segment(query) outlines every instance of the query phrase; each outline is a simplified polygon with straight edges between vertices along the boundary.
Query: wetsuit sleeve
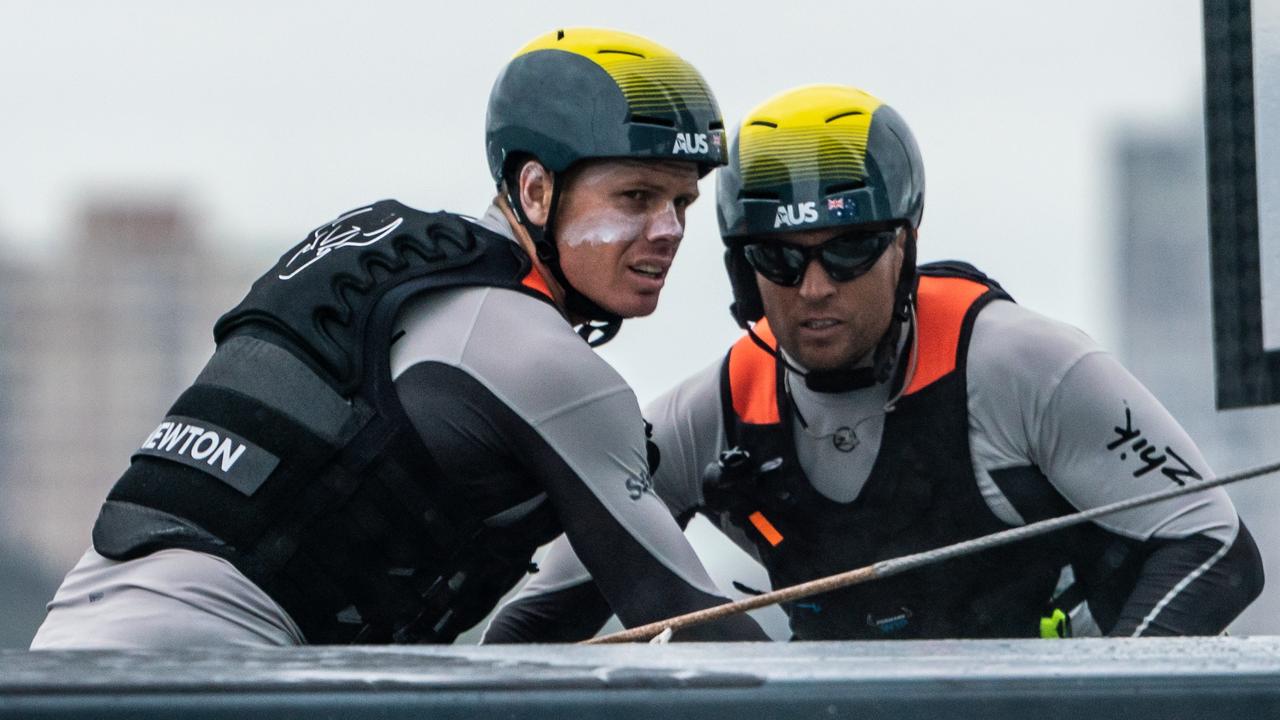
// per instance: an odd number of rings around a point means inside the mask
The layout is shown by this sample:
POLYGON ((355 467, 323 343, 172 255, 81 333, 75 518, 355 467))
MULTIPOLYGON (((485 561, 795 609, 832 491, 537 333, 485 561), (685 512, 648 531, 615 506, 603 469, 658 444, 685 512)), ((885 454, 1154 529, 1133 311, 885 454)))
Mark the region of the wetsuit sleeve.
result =
MULTIPOLYGON (((654 477, 654 488, 672 515, 686 522, 701 502, 701 474, 706 465, 715 460, 723 446, 723 432, 718 389, 719 363, 686 380, 645 407, 645 416, 653 425, 653 440, 660 450, 661 461, 654 477)), ((566 539, 562 537, 553 543, 538 572, 493 618, 484 636, 484 643, 517 642, 571 642, 593 637, 611 615, 608 605, 566 539)))
POLYGON ((644 409, 644 415, 653 425, 653 440, 662 456, 655 478, 655 489, 674 515, 686 525, 692 513, 703 505, 702 478, 708 465, 715 462, 724 449, 725 439, 720 392, 720 372, 722 363, 718 361, 682 382, 654 400, 644 409))
MULTIPOLYGON (((1088 509, 1155 491, 1210 479, 1213 475, 1194 443, 1161 403, 1116 360, 1075 329, 1006 302, 996 302, 983 311, 975 325, 968 361, 971 435, 976 470, 984 495, 997 514, 1015 525, 1041 518, 1045 505, 1060 505, 1062 512, 1088 509), (1047 493, 1025 487, 1048 480, 1047 493)), ((1092 526, 1096 540, 1074 549, 1073 563, 1090 596, 1090 606, 1103 629, 1112 635, 1211 634, 1222 631, 1262 590, 1262 570, 1257 548, 1224 490, 1217 488, 1099 518, 1092 526)))
POLYGON ((595 637, 613 613, 590 574, 575 555, 567 537, 562 535, 553 542, 539 565, 539 569, 512 599, 505 603, 493 617, 483 636, 482 644, 522 643, 575 642, 595 637))
MULTIPOLYGON (((453 458, 466 453, 466 440, 481 447, 478 457, 495 451, 512 462, 545 493, 570 542, 612 609, 628 628, 727 602, 711 581, 665 505, 654 493, 648 471, 641 414, 633 393, 618 374, 584 344, 549 305, 508 290, 482 289, 443 295, 418 310, 412 330, 393 347, 393 364, 402 401, 429 448, 450 432, 459 439, 453 458)), ((680 640, 767 640, 753 620, 738 617, 676 634, 680 640)), ((441 463, 458 462, 435 452, 441 463)))

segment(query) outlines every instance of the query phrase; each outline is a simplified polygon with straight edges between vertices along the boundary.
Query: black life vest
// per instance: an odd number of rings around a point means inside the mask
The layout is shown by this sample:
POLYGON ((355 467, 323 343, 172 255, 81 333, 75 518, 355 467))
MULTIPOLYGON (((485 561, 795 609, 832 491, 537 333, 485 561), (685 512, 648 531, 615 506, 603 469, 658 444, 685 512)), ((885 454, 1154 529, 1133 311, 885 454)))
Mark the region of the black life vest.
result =
MULTIPOLYGON (((441 473, 396 399, 388 362, 393 323, 404 302, 422 293, 461 286, 492 286, 519 290, 550 301, 526 254, 512 241, 449 213, 425 213, 388 200, 353 211, 318 229, 283 257, 215 327, 217 350, 194 384, 179 397, 160 426, 144 443, 107 497, 93 532, 94 548, 105 557, 126 561, 165 548, 193 549, 225 558, 277 601, 312 643, 448 642, 481 619, 526 571, 533 550, 560 531, 545 503, 515 522, 491 523, 439 492, 441 473)), ((537 505, 536 497, 512 499, 512 507, 537 505)))
MULTIPOLYGON (((996 283, 962 262, 919 267, 917 291, 917 355, 915 371, 894 410, 887 415, 877 459, 859 496, 849 504, 832 501, 815 490, 800 467, 793 440, 794 413, 783 385, 782 366, 747 336, 733 345, 722 367, 721 386, 728 446, 747 450, 749 467, 718 492, 707 492, 708 509, 721 513, 753 539, 775 589, 1008 528, 981 498, 971 460, 965 366, 970 335, 976 315, 992 300, 1010 298, 996 283)), ((1034 541, 991 551, 784 605, 796 639, 852 639, 1039 636, 1040 621, 1066 559, 1048 543, 1034 541)), ((756 332, 775 348, 776 342, 764 321, 756 326, 756 332)), ((899 362, 899 388, 910 361, 899 362)))

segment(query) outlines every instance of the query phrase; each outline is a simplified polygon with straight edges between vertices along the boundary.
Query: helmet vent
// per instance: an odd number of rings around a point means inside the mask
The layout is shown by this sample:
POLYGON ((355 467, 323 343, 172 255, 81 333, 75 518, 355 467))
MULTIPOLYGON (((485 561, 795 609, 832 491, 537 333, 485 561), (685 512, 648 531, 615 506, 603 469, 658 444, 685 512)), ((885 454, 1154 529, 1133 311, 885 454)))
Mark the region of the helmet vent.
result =
POLYGON ((723 120, 712 120, 708 126, 709 130, 723 130, 724 126, 723 120))
POLYGON ((754 120, 749 123, 750 126, 759 126, 772 128, 776 128, 778 127, 777 123, 772 122, 763 120, 754 120))
POLYGON ((829 123, 842 118, 852 116, 859 116, 865 114, 859 110, 854 110, 837 114, 827 118, 825 122, 829 123))
POLYGON ((559 29, 558 31, 557 29, 557 41, 561 40, 565 37, 565 33, 563 29, 559 29))
POLYGON ((638 58, 644 59, 646 56, 638 52, 626 50, 614 49, 599 49, 596 54, 615 54, 632 56, 638 58))
POLYGON ((739 194, 739 199, 746 201, 765 201, 780 202, 780 195, 774 192, 754 191, 742 190, 739 194))
POLYGON ((825 191, 827 195, 833 195, 839 193, 858 189, 866 187, 866 183, 862 181, 851 181, 827 186, 825 191))
POLYGON ((674 128, 676 124, 674 120, 655 116, 635 115, 630 115, 630 122, 636 124, 652 125, 670 128, 674 128))

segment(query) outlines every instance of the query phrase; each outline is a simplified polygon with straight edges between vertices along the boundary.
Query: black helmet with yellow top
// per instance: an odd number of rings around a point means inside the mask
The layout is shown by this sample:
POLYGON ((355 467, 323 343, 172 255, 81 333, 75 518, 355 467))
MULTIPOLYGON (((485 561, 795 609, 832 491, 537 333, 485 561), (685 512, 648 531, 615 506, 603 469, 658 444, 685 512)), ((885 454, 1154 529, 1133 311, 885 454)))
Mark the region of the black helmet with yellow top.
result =
POLYGON ((490 94, 486 125, 486 142, 490 171, 496 182, 501 182, 511 157, 534 156, 551 171, 559 173, 581 159, 624 158, 695 161, 705 172, 726 162, 723 121, 714 96, 696 69, 670 50, 646 38, 614 30, 587 28, 568 28, 541 35, 519 50, 499 75, 490 94))
MULTIPOLYGON (((519 50, 499 75, 490 94, 486 124, 486 146, 490 173, 500 188, 521 159, 535 159, 553 173, 560 174, 581 160, 595 159, 681 160, 696 163, 703 175, 726 162, 726 144, 722 118, 715 98, 697 70, 672 51, 646 38, 619 31, 589 28, 568 28, 541 35, 519 50)), ((552 230, 561 182, 554 183, 550 218, 544 228, 531 225, 520 207, 514 181, 506 186, 507 200, 533 239, 539 256, 565 288, 569 308, 580 316, 615 323, 621 320, 572 288, 561 270, 552 230)))

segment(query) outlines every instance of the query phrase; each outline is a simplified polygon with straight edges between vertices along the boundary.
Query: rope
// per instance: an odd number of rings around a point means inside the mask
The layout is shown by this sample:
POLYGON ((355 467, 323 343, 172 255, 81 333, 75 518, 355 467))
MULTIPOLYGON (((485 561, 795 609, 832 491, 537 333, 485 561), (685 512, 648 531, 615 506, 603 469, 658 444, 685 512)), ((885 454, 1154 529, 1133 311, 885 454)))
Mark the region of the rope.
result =
POLYGON ((1280 471, 1279 461, 1192 485, 1183 485, 1119 501, 1095 508, 1041 521, 942 547, 877 562, 870 565, 755 596, 655 622, 589 640, 582 644, 618 643, 647 640, 670 628, 672 632, 770 605, 796 600, 899 574, 910 570, 1032 538, 1089 521, 1099 517, 1280 471))

